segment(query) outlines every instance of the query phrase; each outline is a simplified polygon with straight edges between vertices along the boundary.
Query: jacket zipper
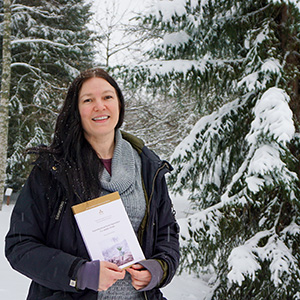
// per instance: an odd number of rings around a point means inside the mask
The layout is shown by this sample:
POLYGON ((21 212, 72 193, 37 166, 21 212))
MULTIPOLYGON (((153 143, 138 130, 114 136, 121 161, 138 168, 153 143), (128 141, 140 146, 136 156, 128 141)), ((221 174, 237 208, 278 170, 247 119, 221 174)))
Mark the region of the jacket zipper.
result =
POLYGON ((62 201, 61 202, 59 206, 58 210, 55 217, 55 220, 58 221, 60 217, 63 210, 64 206, 66 202, 64 200, 62 201))
MULTIPOLYGON (((160 171, 161 171, 166 165, 168 169, 168 164, 165 162, 157 169, 153 178, 151 190, 151 192, 149 196, 149 198, 145 187, 143 183, 143 186, 143 187, 146 199, 148 200, 147 203, 147 208, 146 212, 147 216, 147 220, 145 221, 145 225, 143 229, 144 230, 139 230, 138 237, 139 240, 142 246, 142 244, 143 236, 144 232, 149 224, 150 206, 154 192, 154 188, 156 180, 157 177, 160 171)), ((143 182, 143 180, 141 181, 143 182)))

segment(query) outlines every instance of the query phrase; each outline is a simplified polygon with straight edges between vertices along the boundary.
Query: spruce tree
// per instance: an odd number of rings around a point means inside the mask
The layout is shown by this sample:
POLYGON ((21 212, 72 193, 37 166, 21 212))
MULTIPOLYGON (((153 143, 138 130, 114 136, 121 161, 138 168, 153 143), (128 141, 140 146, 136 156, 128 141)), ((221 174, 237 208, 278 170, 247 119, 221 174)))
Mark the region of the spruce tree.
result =
POLYGON ((124 71, 125 84, 135 88, 140 85, 162 95, 173 95, 184 104, 186 99, 193 99, 199 114, 208 114, 199 120, 191 132, 176 149, 171 159, 176 171, 168 178, 172 192, 187 194, 191 207, 187 220, 181 222, 181 234, 182 256, 180 270, 199 273, 212 271, 215 275, 213 299, 300 299, 299 286, 300 273, 299 266, 299 144, 299 46, 300 18, 299 7, 288 1, 251 0, 247 1, 216 0, 204 1, 157 1, 151 12, 141 18, 141 27, 153 40, 154 47, 147 54, 145 61, 124 71), (186 93, 181 99, 182 90, 186 93))
MULTIPOLYGON (((123 83, 128 106, 125 121, 125 130, 130 131, 144 139, 149 146, 163 157, 168 159, 174 148, 191 129, 199 115, 206 111, 206 107, 202 106, 198 101, 200 92, 196 83, 199 70, 194 67, 196 60, 189 61, 193 50, 184 44, 192 42, 192 37, 187 41, 187 35, 179 28, 187 28, 187 22, 182 17, 177 17, 176 22, 180 25, 169 24, 169 21, 161 20, 159 13, 151 11, 137 17, 138 24, 133 26, 130 32, 134 32, 139 43, 141 49, 151 49, 138 56, 136 63, 131 61, 129 65, 127 64, 114 68, 115 74, 123 83), (177 27, 180 32, 175 32, 177 27)), ((153 10, 158 6, 153 1, 153 10)))
POLYGON ((210 28, 205 35, 207 43, 204 47, 209 54, 211 63, 219 62, 214 69, 208 69, 208 87, 213 99, 218 99, 220 95, 226 104, 209 115, 200 119, 190 134, 178 147, 171 158, 176 169, 169 182, 175 193, 187 192, 191 205, 191 211, 186 223, 182 223, 182 253, 181 270, 187 270, 199 273, 213 269, 216 277, 212 299, 300 299, 298 290, 300 277, 299 260, 299 165, 298 155, 299 143, 299 112, 296 108, 299 102, 297 82, 299 81, 299 44, 297 37, 300 31, 299 22, 300 18, 299 9, 290 3, 267 1, 211 1, 202 8, 203 16, 210 28), (228 88, 220 89, 225 82, 228 88), (222 66, 222 59, 226 67, 222 66))
POLYGON ((93 44, 90 37, 90 32, 86 26, 90 17, 89 5, 83 0, 73 0, 69 1, 61 0, 50 1, 42 0, 35 1, 15 0, 11 4, 12 18, 12 74, 9 131, 8 168, 8 184, 16 190, 22 185, 28 173, 29 163, 24 155, 25 149, 38 144, 48 144, 52 134, 57 113, 64 97, 66 89, 73 78, 78 75, 79 71, 91 66, 93 59, 93 44))

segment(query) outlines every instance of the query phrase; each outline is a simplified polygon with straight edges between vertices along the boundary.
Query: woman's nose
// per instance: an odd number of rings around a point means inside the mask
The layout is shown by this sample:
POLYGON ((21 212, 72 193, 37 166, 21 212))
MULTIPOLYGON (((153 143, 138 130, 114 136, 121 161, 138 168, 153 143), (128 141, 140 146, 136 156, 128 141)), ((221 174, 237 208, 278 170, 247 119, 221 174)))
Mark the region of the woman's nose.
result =
POLYGON ((100 98, 98 101, 97 99, 94 106, 94 110, 96 111, 103 110, 106 108, 104 101, 103 102, 100 98))

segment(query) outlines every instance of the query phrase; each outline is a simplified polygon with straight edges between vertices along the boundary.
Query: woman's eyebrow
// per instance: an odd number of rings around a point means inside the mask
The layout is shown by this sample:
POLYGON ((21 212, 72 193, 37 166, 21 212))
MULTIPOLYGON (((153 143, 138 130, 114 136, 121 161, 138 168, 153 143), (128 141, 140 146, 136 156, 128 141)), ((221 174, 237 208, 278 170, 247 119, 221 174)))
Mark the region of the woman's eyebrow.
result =
MULTIPOLYGON (((85 97, 88 96, 93 96, 93 93, 86 93, 82 95, 81 94, 79 98, 85 97)), ((110 89, 103 91, 102 94, 109 93, 115 93, 114 90, 110 89)))
POLYGON ((84 98, 92 96, 92 94, 90 93, 86 93, 84 94, 79 96, 78 99, 78 100, 82 100, 84 98))
POLYGON ((104 91, 103 92, 103 93, 107 93, 112 92, 110 93, 115 93, 115 91, 111 89, 109 89, 104 91))

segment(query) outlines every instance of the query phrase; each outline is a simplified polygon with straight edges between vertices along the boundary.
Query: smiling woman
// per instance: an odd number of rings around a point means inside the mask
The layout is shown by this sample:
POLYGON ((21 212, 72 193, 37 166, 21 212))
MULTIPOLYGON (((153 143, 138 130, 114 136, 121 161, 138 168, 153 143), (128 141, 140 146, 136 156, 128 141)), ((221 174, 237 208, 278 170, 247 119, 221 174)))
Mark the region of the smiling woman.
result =
POLYGON ((46 299, 52 300, 73 299, 83 300, 117 299, 123 300, 152 299, 164 299, 160 289, 172 280, 179 263, 179 245, 178 238, 179 228, 175 219, 164 175, 172 169, 168 162, 162 161, 137 138, 120 130, 124 116, 124 100, 121 90, 113 78, 103 70, 98 68, 82 72, 71 84, 61 112, 58 117, 52 145, 29 149, 38 155, 35 165, 18 199, 11 217, 11 226, 6 238, 5 253, 13 268, 32 279, 27 300, 46 299), (116 264, 106 261, 91 261, 72 212, 72 205, 118 191, 146 259, 124 270, 120 270, 116 264))
POLYGON ((113 157, 115 128, 118 122, 119 117, 120 103, 115 90, 105 79, 94 77, 96 78, 91 78, 84 82, 79 93, 79 111, 85 138, 92 146, 99 156, 100 158, 109 159, 113 157))

